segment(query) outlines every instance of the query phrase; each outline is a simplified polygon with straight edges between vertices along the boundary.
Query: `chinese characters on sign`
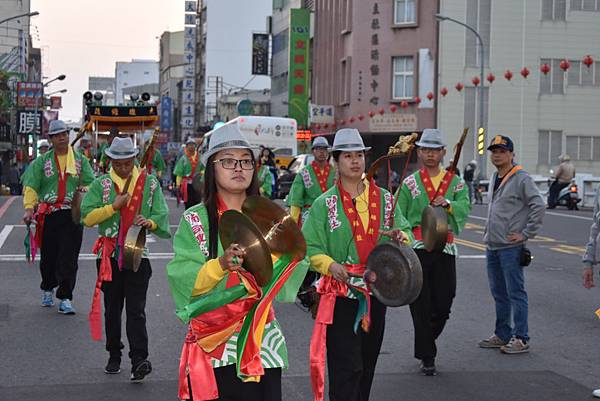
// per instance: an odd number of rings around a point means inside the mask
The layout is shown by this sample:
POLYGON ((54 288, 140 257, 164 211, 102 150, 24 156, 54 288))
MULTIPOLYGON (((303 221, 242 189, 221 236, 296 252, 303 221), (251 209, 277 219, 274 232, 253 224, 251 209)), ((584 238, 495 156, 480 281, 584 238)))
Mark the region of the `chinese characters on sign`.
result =
POLYGON ((184 66, 184 77, 182 85, 182 101, 180 114, 182 131, 182 139, 193 135, 195 126, 195 68, 197 35, 196 20, 196 15, 198 8, 198 1, 191 1, 185 0, 185 14, 184 41, 184 61, 187 65, 184 66))
POLYGON ((382 115, 377 114, 372 117, 374 118, 369 119, 369 128, 371 132, 412 132, 417 130, 417 119, 416 114, 409 114, 401 113, 387 114, 382 115))
POLYGON ((166 95, 161 98, 160 111, 160 131, 165 132, 169 132, 173 129, 172 112, 172 99, 166 95))
POLYGON ((269 75, 268 66, 269 68, 269 35, 260 33, 253 33, 252 46, 252 75, 269 75))
POLYGON ((298 126, 307 126, 308 120, 308 106, 309 52, 308 54, 309 43, 310 11, 306 9, 290 9, 289 45, 290 57, 288 97, 288 114, 290 118, 294 118, 297 122, 298 126))
POLYGON ((380 15, 378 3, 374 3, 372 11, 371 30, 372 30, 371 39, 371 43, 372 47, 370 51, 370 57, 371 61, 370 72, 371 79, 370 86, 372 91, 372 95, 369 101, 371 105, 377 106, 379 102, 379 98, 377 92, 379 85, 378 79, 380 72, 379 60, 380 56, 379 50, 377 47, 379 44, 378 30, 381 28, 380 24, 379 15, 380 15))
POLYGON ((330 124, 334 123, 335 119, 334 112, 334 106, 330 105, 322 105, 310 104, 310 124, 330 124))
POLYGON ((40 82, 17 82, 17 106, 25 108, 39 108, 43 106, 43 84, 40 82))
POLYGON ((40 135, 40 129, 42 125, 42 113, 38 111, 21 111, 23 110, 17 112, 18 133, 21 134, 31 134, 40 135))

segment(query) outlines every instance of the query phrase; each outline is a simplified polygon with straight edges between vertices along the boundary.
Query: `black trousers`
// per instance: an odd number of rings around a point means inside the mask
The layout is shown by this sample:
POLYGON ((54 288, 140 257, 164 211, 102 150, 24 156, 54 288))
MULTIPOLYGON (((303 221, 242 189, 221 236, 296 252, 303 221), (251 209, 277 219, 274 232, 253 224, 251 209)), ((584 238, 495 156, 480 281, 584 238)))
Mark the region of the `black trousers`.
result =
POLYGON ((556 180, 554 181, 553 181, 549 189, 548 204, 548 206, 552 208, 556 207, 558 200, 558 196, 561 190, 570 184, 568 183, 561 183, 556 180))
POLYGON ((342 297, 337 297, 334 312, 333 323, 327 327, 327 359, 329 383, 329 401, 368 401, 377 362, 384 335, 386 307, 378 301, 375 297, 371 297, 371 325, 369 333, 365 333, 359 326, 358 333, 354 334, 354 324, 359 300, 342 297))
POLYGON ((201 202, 201 195, 196 192, 191 182, 187 184, 188 201, 186 203, 185 201, 185 206, 186 210, 193 206, 201 202))
MULTIPOLYGON (((111 356, 120 356, 123 345, 121 341, 121 324, 123 307, 125 306, 126 314, 126 332, 130 348, 129 356, 134 363, 146 359, 148 355, 148 336, 146 328, 146 317, 145 310, 147 291, 150 278, 152 274, 151 266, 147 258, 142 258, 139 270, 135 272, 126 270, 119 270, 116 259, 111 258, 112 274, 112 281, 103 283, 101 288, 104 294, 106 347, 111 356)), ((97 262, 98 270, 100 265, 100 258, 97 262)))
POLYGON ((423 286, 420 294, 410 307, 415 332, 414 347, 414 356, 418 359, 436 358, 437 353, 435 341, 442 332, 450 314, 452 304, 456 291, 456 278, 455 257, 441 252, 429 252, 417 249, 416 252, 421 263, 423 272, 423 286))
POLYGON ((40 288, 45 291, 50 291, 57 287, 56 296, 60 299, 67 299, 72 300, 73 290, 75 286, 78 267, 78 259, 82 241, 83 230, 83 226, 74 224, 72 220, 70 210, 60 210, 46 216, 42 236, 42 240, 40 270, 42 279, 40 288))
MULTIPOLYGON (((264 369, 264 374, 261 378, 260 382, 243 382, 237 377, 236 370, 236 365, 229 365, 224 367, 214 369, 215 376, 219 393, 219 397, 216 401, 282 401, 281 378, 281 368, 264 369)), ((190 393, 192 396, 189 401, 193 401, 193 390, 190 384, 190 393)))

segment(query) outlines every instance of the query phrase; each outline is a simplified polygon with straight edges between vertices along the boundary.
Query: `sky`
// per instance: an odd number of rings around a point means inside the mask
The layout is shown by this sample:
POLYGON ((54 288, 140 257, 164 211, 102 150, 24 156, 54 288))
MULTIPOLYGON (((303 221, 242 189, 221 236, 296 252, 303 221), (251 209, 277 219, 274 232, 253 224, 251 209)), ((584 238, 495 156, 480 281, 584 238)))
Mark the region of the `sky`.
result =
POLYGON ((67 93, 63 94, 63 108, 60 112, 60 119, 77 121, 81 118, 82 96, 87 89, 89 76, 114 76, 115 62, 136 59, 151 59, 159 61, 159 37, 165 31, 177 31, 183 29, 184 17, 184 0, 31 0, 31 11, 38 11, 40 15, 32 18, 31 32, 35 47, 42 47, 43 75, 51 79, 61 74, 67 75, 65 81, 56 81, 47 88, 46 93, 67 88, 67 93))

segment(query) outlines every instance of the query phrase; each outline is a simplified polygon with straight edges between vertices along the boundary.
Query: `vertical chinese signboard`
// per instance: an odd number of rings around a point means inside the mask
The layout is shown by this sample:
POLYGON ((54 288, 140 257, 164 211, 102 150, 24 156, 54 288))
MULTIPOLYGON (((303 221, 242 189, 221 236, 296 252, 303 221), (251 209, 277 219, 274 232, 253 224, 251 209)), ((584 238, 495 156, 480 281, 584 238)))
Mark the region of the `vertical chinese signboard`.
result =
POLYGON ((288 115, 296 120, 299 127, 308 125, 309 77, 309 69, 310 11, 306 9, 291 9, 290 12, 289 44, 290 54, 289 60, 288 115))
POLYGON ((269 75, 269 35, 260 33, 253 33, 252 46, 252 75, 269 75))
POLYGON ((185 14, 184 43, 184 61, 186 64, 184 68, 185 74, 182 86, 182 96, 181 115, 182 141, 188 137, 193 136, 195 124, 195 110, 194 106, 195 96, 195 72, 196 50, 196 38, 197 30, 196 25, 197 1, 193 1, 185 0, 185 14))

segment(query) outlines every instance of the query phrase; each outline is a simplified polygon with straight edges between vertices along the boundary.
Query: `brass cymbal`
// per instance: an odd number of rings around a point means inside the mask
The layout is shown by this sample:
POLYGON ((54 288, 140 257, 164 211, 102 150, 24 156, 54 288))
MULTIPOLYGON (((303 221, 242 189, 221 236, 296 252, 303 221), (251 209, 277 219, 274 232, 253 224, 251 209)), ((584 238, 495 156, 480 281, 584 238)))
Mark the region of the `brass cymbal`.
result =
POLYGON ((306 243, 298 225, 288 213, 281 207, 271 200, 261 196, 248 196, 242 206, 242 212, 246 215, 256 224, 265 240, 272 253, 290 255, 294 258, 302 259, 306 254, 306 243))
POLYGON ((127 232, 123 249, 123 269, 137 272, 140 266, 146 242, 146 230, 144 227, 136 225, 132 225, 127 232))
POLYGON ((242 267, 253 275, 259 286, 264 286, 271 280, 273 273, 273 267, 271 253, 266 242, 257 226, 246 215, 234 210, 228 210, 221 215, 219 226, 219 236, 223 249, 226 249, 230 244, 235 243, 246 252, 242 265, 242 267))
POLYGON ((427 206, 423 211, 422 216, 422 236, 425 249, 430 252, 435 251, 443 251, 447 241, 448 231, 448 215, 446 210, 442 207, 427 206))

